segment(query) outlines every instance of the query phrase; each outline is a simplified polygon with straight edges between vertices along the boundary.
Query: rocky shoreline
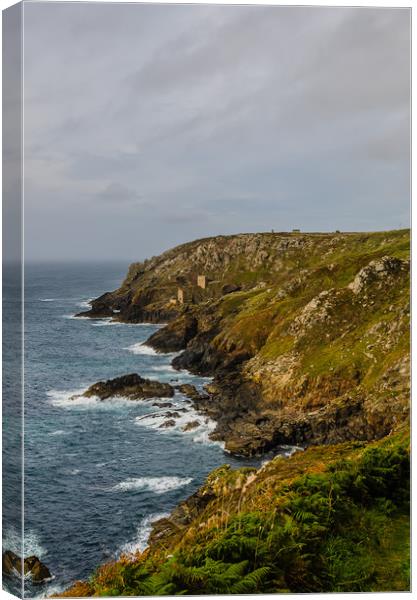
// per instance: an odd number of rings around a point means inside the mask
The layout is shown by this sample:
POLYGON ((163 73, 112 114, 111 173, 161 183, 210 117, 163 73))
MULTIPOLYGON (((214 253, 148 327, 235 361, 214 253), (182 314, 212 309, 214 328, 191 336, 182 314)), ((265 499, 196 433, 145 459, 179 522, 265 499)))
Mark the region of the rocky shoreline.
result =
POLYGON ((186 369, 195 374, 214 377, 203 395, 192 399, 197 410, 218 423, 211 439, 224 441, 228 452, 244 456, 261 455, 283 444, 298 445, 332 444, 350 440, 373 440, 388 434, 398 423, 408 419, 409 377, 409 351, 406 340, 409 333, 408 279, 410 266, 407 256, 408 232, 385 232, 380 234, 297 235, 285 234, 244 234, 237 236, 212 238, 187 244, 148 261, 132 265, 120 289, 103 295, 92 303, 91 310, 80 314, 91 318, 109 317, 126 322, 165 322, 165 326, 152 335, 145 343, 158 352, 181 352, 171 361, 175 370, 186 369), (172 299, 178 285, 189 299, 180 304, 172 299), (201 290, 196 283, 198 272, 207 273, 207 287, 201 290))
MULTIPOLYGON (((288 458, 276 457, 257 468, 230 469, 227 465, 213 471, 200 489, 176 507, 169 516, 153 523, 147 551, 102 566, 90 582, 77 582, 64 596, 88 596, 114 590, 148 596, 151 582, 162 595, 169 589, 157 587, 160 581, 167 582, 171 591, 195 590, 206 594, 211 589, 213 561, 205 572, 207 560, 223 561, 223 569, 234 568, 246 558, 255 574, 260 556, 258 543, 264 544, 264 574, 278 568, 269 584, 254 583, 256 591, 310 592, 303 574, 312 582, 321 568, 326 574, 315 591, 331 591, 326 568, 332 573, 333 554, 315 566, 296 549, 311 545, 311 556, 326 556, 337 529, 340 543, 361 568, 368 553, 380 554, 379 524, 383 518, 392 541, 408 532, 407 508, 410 371, 409 323, 409 231, 365 234, 252 234, 212 238, 183 245, 151 260, 132 265, 122 287, 97 299, 83 316, 131 322, 162 322, 166 324, 144 343, 160 353, 179 352, 172 361, 173 368, 212 378, 202 393, 191 385, 172 386, 166 399, 155 400, 155 407, 166 410, 166 428, 176 422, 168 395, 177 391, 187 396, 197 412, 217 422, 210 438, 225 442, 225 450, 242 457, 261 456, 287 444, 307 449, 288 458), (369 523, 378 511, 377 526, 371 535, 358 516, 369 509, 369 523), (395 511, 387 517, 381 496, 395 504, 395 511), (268 531, 274 531, 278 554, 274 559, 268 531), (125 582, 133 565, 137 575, 130 588, 125 582), (173 294, 180 285, 182 303, 174 302, 173 294), (203 272, 208 286, 198 290, 203 272), (381 463, 390 465, 386 475, 381 475, 381 463), (281 574, 279 564, 288 553, 288 559, 281 574), (271 521, 262 539, 265 519, 271 521), (334 502, 340 505, 340 514, 334 511, 334 502), (375 472, 379 489, 373 490, 375 472), (310 527, 321 526, 309 536, 310 527), (365 556, 356 553, 364 545, 365 556), (358 503, 351 513, 346 509, 358 503), (363 484, 363 492, 354 491, 363 484)), ((115 393, 140 400, 151 386, 156 396, 162 385, 133 374, 93 385, 86 393, 105 398, 115 393)), ((388 575, 380 568, 378 589, 405 589, 408 577, 392 568, 388 575)), ((356 588, 347 587, 345 591, 371 590, 373 573, 356 588)), ((401 545, 405 565, 409 551, 401 545)))
MULTIPOLYGON (((72 396, 71 399, 75 401, 82 397, 89 398, 96 398, 102 401, 112 398, 119 397, 133 401, 139 401, 156 400, 151 404, 156 410, 152 413, 147 413, 137 420, 163 417, 164 421, 158 427, 164 429, 175 427, 177 419, 190 412, 189 408, 176 406, 172 401, 176 392, 183 394, 187 400, 203 417, 208 416, 207 411, 201 409, 201 403, 207 402, 209 398, 207 394, 199 391, 194 385, 186 384, 173 385, 143 378, 135 372, 104 381, 100 381, 92 385, 83 393, 72 396)), ((182 430, 186 432, 191 431, 199 427, 204 419, 199 420, 195 418, 183 424, 182 430)))

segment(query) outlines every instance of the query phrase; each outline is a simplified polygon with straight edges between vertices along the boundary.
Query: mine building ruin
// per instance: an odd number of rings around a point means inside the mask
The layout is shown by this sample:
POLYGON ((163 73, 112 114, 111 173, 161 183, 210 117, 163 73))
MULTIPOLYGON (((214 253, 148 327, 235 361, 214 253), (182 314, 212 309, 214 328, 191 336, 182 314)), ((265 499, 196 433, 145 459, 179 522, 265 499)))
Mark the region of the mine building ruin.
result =
POLYGON ((206 277, 205 275, 198 275, 197 280, 197 284, 200 288, 205 289, 207 284, 206 277))

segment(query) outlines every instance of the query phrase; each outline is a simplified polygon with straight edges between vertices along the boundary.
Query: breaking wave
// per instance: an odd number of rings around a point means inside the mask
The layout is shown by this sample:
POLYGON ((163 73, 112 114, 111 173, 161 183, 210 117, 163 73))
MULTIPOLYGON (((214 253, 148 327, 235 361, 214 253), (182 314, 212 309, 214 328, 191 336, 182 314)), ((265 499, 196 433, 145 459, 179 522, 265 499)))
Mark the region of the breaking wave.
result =
POLYGON ((82 396, 82 393, 86 390, 88 386, 81 389, 69 391, 51 390, 47 392, 47 395, 50 400, 49 401, 53 406, 68 409, 78 409, 82 408, 87 409, 93 409, 106 410, 119 409, 122 407, 131 407, 136 405, 136 403, 126 397, 118 396, 103 400, 95 396, 91 397, 82 396))
POLYGON ((64 430, 56 430, 51 432, 47 435, 52 436, 58 436, 65 435, 69 434, 69 432, 64 430))
POLYGON ((133 353, 133 354, 144 355, 157 355, 157 353, 154 349, 149 346, 145 345, 145 342, 138 342, 126 348, 125 349, 133 353))
POLYGON ((115 485, 112 489, 114 491, 130 491, 134 490, 137 491, 141 490, 153 492, 157 494, 163 494, 168 492, 185 486, 191 483, 194 479, 190 478, 184 478, 173 476, 167 476, 165 477, 151 477, 129 478, 126 480, 115 485))
POLYGON ((137 529, 136 537, 133 540, 126 543, 122 546, 117 554, 131 555, 145 550, 148 544, 148 540, 152 529, 152 524, 158 520, 167 517, 170 513, 154 513, 142 519, 137 529))
MULTIPOLYGON (((46 555, 47 551, 41 544, 38 535, 33 530, 24 530, 24 539, 23 543, 24 549, 23 553, 25 557, 35 555, 40 558, 46 555)), ((13 527, 5 530, 3 534, 3 551, 9 550, 21 557, 22 551, 22 538, 19 532, 13 527)))
POLYGON ((91 309, 91 303, 93 299, 94 298, 88 298, 90 299, 79 301, 81 302, 77 302, 77 306, 81 308, 91 309))
POLYGON ((138 426, 155 429, 164 434, 173 433, 190 436, 193 442, 219 446, 224 449, 225 444, 221 441, 211 440, 210 435, 216 428, 216 422, 208 417, 196 411, 191 404, 187 403, 181 397, 177 400, 173 399, 168 399, 173 405, 165 410, 154 411, 144 415, 136 416, 135 421, 138 426))

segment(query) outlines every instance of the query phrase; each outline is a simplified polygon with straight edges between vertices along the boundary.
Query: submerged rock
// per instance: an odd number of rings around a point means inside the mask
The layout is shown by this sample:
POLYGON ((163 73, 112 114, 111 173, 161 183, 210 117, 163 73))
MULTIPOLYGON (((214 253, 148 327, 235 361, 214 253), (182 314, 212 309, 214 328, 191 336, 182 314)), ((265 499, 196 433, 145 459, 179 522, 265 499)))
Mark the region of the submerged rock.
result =
POLYGON ((33 555, 24 559, 23 564, 23 569, 22 568, 22 561, 20 557, 11 551, 4 552, 2 558, 2 566, 3 574, 7 576, 15 575, 19 577, 23 570, 24 575, 30 575, 33 582, 36 583, 43 583, 51 578, 51 574, 47 566, 39 560, 39 558, 33 555))
POLYGON ((89 387, 81 396, 90 397, 96 396, 103 400, 116 396, 122 396, 133 400, 157 397, 172 397, 174 394, 174 388, 169 384, 142 378, 138 374, 133 373, 105 381, 101 381, 89 387))
POLYGON ((199 420, 195 420, 195 421, 188 422, 186 425, 182 427, 182 431, 186 432, 195 429, 200 426, 200 422, 199 420))
MULTIPOLYGON (((165 416, 172 419, 179 418, 180 416, 180 415, 179 411, 167 411, 165 414, 165 416)), ((181 412, 183 412, 182 409, 181 412)))
POLYGON ((159 427, 160 428, 169 428, 174 427, 176 423, 174 419, 170 419, 168 420, 163 422, 159 427))

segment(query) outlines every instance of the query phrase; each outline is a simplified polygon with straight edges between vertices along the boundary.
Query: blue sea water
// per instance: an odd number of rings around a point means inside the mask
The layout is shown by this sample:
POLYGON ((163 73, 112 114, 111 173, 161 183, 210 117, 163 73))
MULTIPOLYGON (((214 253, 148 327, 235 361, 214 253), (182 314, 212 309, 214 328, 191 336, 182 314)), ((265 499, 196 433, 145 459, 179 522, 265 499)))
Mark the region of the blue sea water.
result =
MULTIPOLYGON (((226 462, 236 467, 257 462, 239 460, 226 454, 220 444, 210 441, 208 435, 214 424, 197 415, 184 396, 177 394, 174 399, 175 406, 188 409, 172 430, 159 427, 165 419, 151 401, 76 399, 71 398, 97 381, 137 371, 142 376, 176 384, 189 382, 201 388, 208 380, 183 372, 174 371, 170 365, 173 355, 160 355, 141 345, 159 326, 148 324, 116 324, 109 321, 73 318, 90 299, 119 286, 127 270, 127 264, 30 264, 25 268, 25 295, 24 470, 25 555, 36 554, 49 568, 54 578, 47 585, 35 586, 26 580, 26 596, 47 596, 62 590, 76 580, 88 578, 99 564, 123 553, 145 548, 151 520, 167 513, 180 501, 195 491, 212 469, 226 462), (184 433, 181 427, 197 418, 201 423, 199 429, 184 433)), ((19 532, 15 522, 7 523, 7 510, 5 514, 4 548, 20 553, 19 532)), ((8 506, 16 502, 16 494, 8 499, 6 490, 5 499, 8 506)))

